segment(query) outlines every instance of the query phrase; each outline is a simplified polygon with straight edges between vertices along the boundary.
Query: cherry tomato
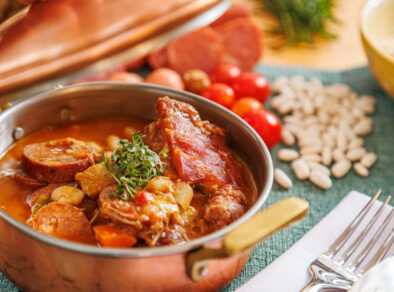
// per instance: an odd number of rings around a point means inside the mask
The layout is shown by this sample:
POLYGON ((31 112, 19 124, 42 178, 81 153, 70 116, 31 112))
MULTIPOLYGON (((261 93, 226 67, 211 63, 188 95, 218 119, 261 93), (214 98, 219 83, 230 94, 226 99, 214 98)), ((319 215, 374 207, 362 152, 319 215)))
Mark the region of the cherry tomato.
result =
POLYGON ((229 86, 223 83, 213 83, 212 85, 206 88, 201 92, 201 96, 216 102, 223 106, 228 107, 226 108, 231 108, 231 107, 235 100, 235 95, 233 89, 229 86))
POLYGON ((235 65, 223 63, 214 68, 210 74, 211 81, 214 82, 219 82, 229 84, 237 77, 241 74, 241 72, 240 68, 235 65))
POLYGON ((248 97, 254 97, 258 99, 263 103, 266 102, 269 97, 271 92, 268 79, 264 76, 260 74, 253 72, 244 72, 237 77, 231 84, 231 86, 235 92, 237 98, 248 97))
POLYGON ((270 148, 280 142, 281 138, 281 131, 282 127, 279 119, 276 115, 269 111, 264 109, 259 109, 257 110, 253 110, 245 114, 242 118, 250 125, 251 125, 264 141, 268 148, 270 148))
POLYGON ((260 101, 254 98, 249 97, 245 97, 236 101, 232 107, 232 111, 238 115, 242 117, 244 115, 248 112, 254 110, 262 109, 263 107, 260 101))

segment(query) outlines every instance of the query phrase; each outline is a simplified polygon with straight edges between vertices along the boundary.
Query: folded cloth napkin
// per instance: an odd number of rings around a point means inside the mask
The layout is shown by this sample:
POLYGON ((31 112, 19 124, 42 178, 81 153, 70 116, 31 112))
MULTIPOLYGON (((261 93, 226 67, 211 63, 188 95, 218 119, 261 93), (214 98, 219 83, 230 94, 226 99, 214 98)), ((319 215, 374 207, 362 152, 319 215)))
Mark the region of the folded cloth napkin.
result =
MULTIPOLYGON (((258 274, 238 289, 237 292, 267 291, 280 292, 286 292, 299 291, 310 281, 311 277, 309 270, 310 263, 321 254, 326 251, 339 235, 341 234, 369 200, 370 197, 355 191, 352 191, 320 222, 288 250, 258 274)), ((350 239, 355 238, 360 234, 362 227, 366 225, 368 220, 381 206, 381 202, 377 202, 367 216, 362 222, 350 239)), ((394 224, 393 219, 390 224, 381 237, 378 242, 382 242, 388 233, 393 230, 394 224)), ((393 207, 389 205, 383 210, 383 218, 380 218, 377 223, 382 222, 385 217, 389 214, 393 207)), ((394 244, 386 255, 386 257, 394 254, 394 244)), ((378 228, 373 228, 374 232, 378 228)), ((371 231, 370 237, 374 233, 371 231)), ((373 254, 374 250, 370 252, 373 254)))

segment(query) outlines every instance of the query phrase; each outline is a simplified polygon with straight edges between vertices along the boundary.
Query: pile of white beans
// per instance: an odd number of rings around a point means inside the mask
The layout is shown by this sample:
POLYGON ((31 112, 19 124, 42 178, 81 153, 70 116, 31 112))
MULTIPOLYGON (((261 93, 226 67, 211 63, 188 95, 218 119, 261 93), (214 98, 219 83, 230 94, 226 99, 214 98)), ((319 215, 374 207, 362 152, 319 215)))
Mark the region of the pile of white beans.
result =
MULTIPOLYGON (((308 82, 301 76, 297 75, 290 78, 282 77, 277 78, 273 85, 273 91, 279 94, 272 99, 270 106, 283 117, 282 142, 288 146, 298 145, 298 150, 286 148, 278 150, 278 158, 283 161, 290 162, 295 175, 300 180, 308 180, 322 189, 328 189, 332 187, 331 174, 337 179, 345 176, 353 166, 354 171, 361 177, 366 177, 369 173, 368 169, 378 160, 376 154, 369 152, 363 147, 364 141, 361 137, 369 134, 373 128, 373 119, 367 116, 375 111, 376 101, 374 97, 366 95, 359 96, 345 84, 335 83, 324 87, 318 78, 312 77, 308 82)), ((283 170, 275 169, 274 177, 277 183, 287 189, 292 187, 292 182, 283 170)))

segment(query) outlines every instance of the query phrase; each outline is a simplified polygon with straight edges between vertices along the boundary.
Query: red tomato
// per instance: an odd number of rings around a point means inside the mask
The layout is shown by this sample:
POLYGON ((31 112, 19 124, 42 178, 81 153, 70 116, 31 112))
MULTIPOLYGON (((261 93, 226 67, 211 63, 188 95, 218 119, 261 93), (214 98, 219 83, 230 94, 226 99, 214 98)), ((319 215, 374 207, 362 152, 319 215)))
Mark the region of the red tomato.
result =
POLYGON ((250 125, 251 125, 264 141, 268 148, 270 148, 280 142, 281 138, 281 131, 282 127, 279 119, 276 115, 269 111, 264 109, 259 109, 257 110, 253 110, 245 114, 242 118, 250 125))
POLYGON ((269 97, 271 92, 268 79, 264 76, 260 74, 253 72, 244 72, 237 77, 231 84, 231 86, 235 92, 237 98, 248 97, 254 97, 258 99, 263 103, 266 102, 269 97))
POLYGON ((233 89, 229 86, 223 83, 213 83, 212 85, 206 88, 201 92, 201 96, 216 102, 223 106, 228 107, 226 108, 231 108, 231 107, 235 100, 235 95, 233 89))
POLYGON ((223 63, 214 68, 210 74, 210 78, 212 82, 219 82, 229 84, 237 77, 241 74, 241 72, 240 68, 235 65, 223 63))
POLYGON ((233 106, 232 109, 233 112, 242 117, 244 115, 248 112, 254 110, 262 109, 263 107, 260 101, 254 98, 246 97, 245 97, 236 101, 233 106))

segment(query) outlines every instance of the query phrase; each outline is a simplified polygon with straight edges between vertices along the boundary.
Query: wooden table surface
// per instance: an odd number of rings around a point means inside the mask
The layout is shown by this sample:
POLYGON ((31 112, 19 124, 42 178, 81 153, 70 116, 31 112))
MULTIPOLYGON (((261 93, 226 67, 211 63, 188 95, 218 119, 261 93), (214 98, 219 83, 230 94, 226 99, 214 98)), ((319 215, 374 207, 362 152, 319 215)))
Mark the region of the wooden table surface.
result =
MULTIPOLYGON (((367 60, 362 47, 359 29, 359 19, 362 8, 368 0, 335 0, 334 16, 339 20, 339 23, 330 25, 331 29, 338 37, 333 40, 325 40, 321 39, 317 40, 313 46, 284 47, 278 50, 270 47, 273 40, 268 33, 264 33, 264 42, 263 61, 269 64, 275 64, 295 66, 301 66, 333 71, 344 70, 361 66, 367 65, 367 60)), ((234 0, 234 2, 240 3, 244 3, 252 7, 254 14, 254 18, 263 31, 267 29, 270 22, 269 17, 264 16, 257 13, 256 4, 256 0, 234 0)))

